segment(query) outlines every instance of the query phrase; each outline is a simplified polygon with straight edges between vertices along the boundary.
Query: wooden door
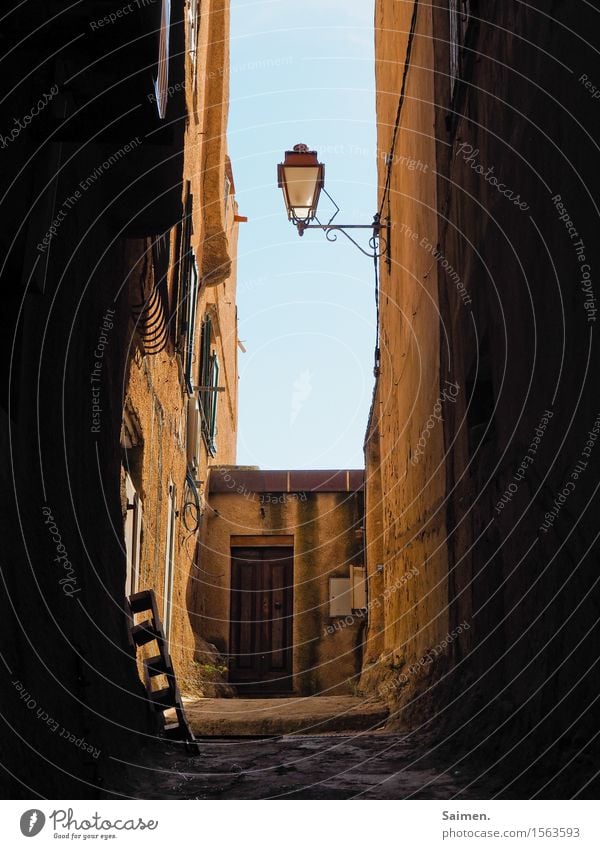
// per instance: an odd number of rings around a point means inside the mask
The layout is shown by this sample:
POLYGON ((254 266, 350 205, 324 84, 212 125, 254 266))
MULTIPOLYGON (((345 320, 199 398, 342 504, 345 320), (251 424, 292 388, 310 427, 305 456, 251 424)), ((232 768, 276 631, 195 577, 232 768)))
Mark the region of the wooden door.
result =
POLYGON ((258 548, 232 549, 232 580, 231 591, 230 680, 237 685, 239 695, 291 692, 292 688, 293 554, 292 548, 258 548))

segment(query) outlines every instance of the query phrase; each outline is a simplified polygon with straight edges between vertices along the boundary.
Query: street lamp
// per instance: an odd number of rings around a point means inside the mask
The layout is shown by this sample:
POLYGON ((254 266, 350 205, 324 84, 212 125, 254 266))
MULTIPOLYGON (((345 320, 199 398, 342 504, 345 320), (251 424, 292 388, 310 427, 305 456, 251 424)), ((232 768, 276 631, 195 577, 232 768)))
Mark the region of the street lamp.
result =
POLYGON ((298 144, 290 151, 286 151, 284 161, 278 167, 278 186, 283 190, 284 200, 289 220, 297 227, 300 237, 308 229, 319 229, 325 232, 326 238, 330 241, 337 241, 337 232, 342 232, 364 254, 374 259, 385 255, 389 262, 389 220, 381 221, 379 214, 375 215, 372 224, 364 225, 346 225, 332 224, 340 209, 324 187, 325 166, 318 161, 318 154, 303 144, 298 144), (321 224, 317 216, 317 209, 321 192, 327 195, 335 208, 335 212, 327 224, 321 224), (365 250, 346 230, 369 229, 372 233, 369 243, 370 250, 365 250))
POLYGON ((324 186, 325 165, 318 163, 318 156, 316 151, 310 151, 306 145, 299 144, 294 147, 293 151, 286 151, 284 162, 278 166, 278 184, 283 190, 289 220, 298 226, 301 236, 306 226, 315 219, 320 193, 324 186))

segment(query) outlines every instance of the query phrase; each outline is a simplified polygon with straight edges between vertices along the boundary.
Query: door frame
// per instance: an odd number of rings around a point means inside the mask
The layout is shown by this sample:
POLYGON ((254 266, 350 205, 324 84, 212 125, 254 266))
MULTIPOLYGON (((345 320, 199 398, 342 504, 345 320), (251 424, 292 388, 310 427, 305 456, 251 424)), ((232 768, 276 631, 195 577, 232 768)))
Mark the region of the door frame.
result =
POLYGON ((128 472, 125 472, 125 485, 127 501, 127 511, 125 519, 124 532, 126 563, 126 575, 125 592, 127 596, 135 594, 138 590, 141 559, 142 509, 142 501, 128 472))

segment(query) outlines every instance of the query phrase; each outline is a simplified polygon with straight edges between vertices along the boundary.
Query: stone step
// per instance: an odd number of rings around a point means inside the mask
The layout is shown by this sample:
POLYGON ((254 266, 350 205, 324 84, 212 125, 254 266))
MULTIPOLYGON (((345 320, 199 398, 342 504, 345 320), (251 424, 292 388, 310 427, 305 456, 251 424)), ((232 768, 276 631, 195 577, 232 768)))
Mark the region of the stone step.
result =
MULTIPOLYGON (((233 699, 184 699, 184 705, 188 720, 196 736, 241 737, 277 736, 295 734, 302 735, 370 731, 383 727, 388 716, 388 709, 383 703, 369 699, 347 696, 314 696, 308 697, 233 699)), ((166 713, 167 722, 171 716, 166 713)))

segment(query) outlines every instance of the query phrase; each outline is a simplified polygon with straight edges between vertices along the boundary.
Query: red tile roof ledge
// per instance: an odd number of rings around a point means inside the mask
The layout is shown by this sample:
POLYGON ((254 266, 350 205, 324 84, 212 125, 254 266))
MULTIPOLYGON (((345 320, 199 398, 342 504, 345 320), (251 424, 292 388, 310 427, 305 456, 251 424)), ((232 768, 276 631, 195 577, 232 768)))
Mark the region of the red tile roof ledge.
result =
POLYGON ((236 491, 271 492, 291 493, 296 492, 360 492, 364 486, 364 469, 340 470, 263 470, 257 467, 247 466, 215 466, 210 469, 209 493, 235 493, 236 491))

